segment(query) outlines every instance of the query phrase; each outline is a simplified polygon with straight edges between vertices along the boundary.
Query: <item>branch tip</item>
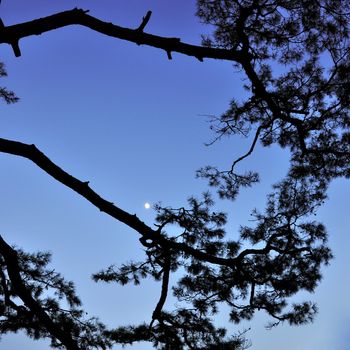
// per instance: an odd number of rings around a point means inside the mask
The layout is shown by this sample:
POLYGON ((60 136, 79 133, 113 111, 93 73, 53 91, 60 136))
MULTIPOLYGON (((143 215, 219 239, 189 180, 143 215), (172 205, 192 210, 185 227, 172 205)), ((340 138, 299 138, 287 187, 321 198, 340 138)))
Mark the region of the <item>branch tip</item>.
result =
POLYGON ((21 51, 19 46, 19 42, 20 41, 16 40, 11 43, 11 44, 13 51, 15 55, 15 57, 20 57, 21 55, 21 51))
POLYGON ((138 28, 137 27, 137 31, 143 32, 144 29, 148 23, 152 14, 152 11, 148 11, 144 17, 143 16, 142 22, 138 28))

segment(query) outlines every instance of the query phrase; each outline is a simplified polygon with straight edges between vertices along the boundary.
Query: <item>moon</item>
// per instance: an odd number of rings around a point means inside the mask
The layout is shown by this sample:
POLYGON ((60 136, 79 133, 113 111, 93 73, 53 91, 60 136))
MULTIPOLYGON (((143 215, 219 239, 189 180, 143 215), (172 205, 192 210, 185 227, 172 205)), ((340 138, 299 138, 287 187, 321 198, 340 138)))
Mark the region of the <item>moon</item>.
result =
POLYGON ((150 209, 151 206, 149 202, 145 202, 144 207, 146 209, 150 209))

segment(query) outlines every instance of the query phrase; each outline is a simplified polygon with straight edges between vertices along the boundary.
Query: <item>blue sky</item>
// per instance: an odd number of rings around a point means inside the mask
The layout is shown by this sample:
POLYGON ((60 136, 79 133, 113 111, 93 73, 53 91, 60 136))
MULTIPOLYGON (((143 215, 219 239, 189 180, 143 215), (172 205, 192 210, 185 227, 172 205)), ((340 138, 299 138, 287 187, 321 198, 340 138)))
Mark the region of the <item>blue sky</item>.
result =
MULTIPOLYGON (((222 113, 227 107, 231 98, 242 96, 243 76, 233 70, 231 63, 211 60, 200 63, 194 59, 175 54, 170 62, 163 51, 113 39, 80 27, 68 27, 36 37, 27 38, 21 41, 22 58, 15 58, 10 47, 0 46, 0 60, 5 62, 10 77, 1 80, 0 85, 13 89, 22 100, 17 104, 9 106, 2 104, 0 121, 1 137, 34 144, 68 172, 82 180, 89 180, 93 189, 125 210, 138 215, 147 223, 153 225, 153 210, 145 210, 143 204, 147 201, 154 205, 157 201, 174 206, 184 205, 189 195, 199 194, 206 189, 206 183, 193 177, 199 167, 207 164, 229 167, 232 160, 247 150, 250 141, 240 138, 224 139, 210 147, 203 145, 213 138, 205 115, 222 113)), ((148 321, 159 296, 160 286, 147 280, 139 287, 128 287, 97 285, 89 279, 91 274, 113 263, 118 264, 143 257, 143 253, 136 233, 100 212, 82 198, 54 180, 27 160, 0 153, 0 232, 8 242, 29 251, 48 250, 53 253, 53 267, 75 282, 88 313, 99 317, 111 326, 148 321)), ((313 325, 298 327, 281 326, 268 332, 264 327, 268 320, 263 313, 257 315, 252 322, 236 326, 227 323, 225 315, 218 316, 217 323, 226 325, 233 332, 252 327, 247 335, 253 342, 252 349, 317 350, 348 350, 349 339, 347 332, 350 319, 350 305, 347 295, 350 286, 348 249, 350 241, 348 230, 350 223, 346 204, 350 195, 349 183, 338 179, 331 186, 329 200, 319 212, 318 218, 327 225, 335 258, 324 271, 324 278, 315 294, 296 296, 317 301, 320 312, 313 325)), ((159 35, 180 37, 184 41, 198 45, 201 34, 209 31, 195 18, 195 1, 115 1, 38 1, 3 0, 0 7, 0 15, 6 26, 77 7, 90 10, 90 14, 106 21, 129 27, 137 27, 147 11, 152 10, 153 14, 146 31, 159 35)), ((240 168, 260 171, 262 183, 249 190, 243 191, 235 203, 222 202, 217 205, 230 214, 229 236, 235 237, 238 227, 247 223, 250 211, 256 207, 262 209, 271 184, 279 180, 288 169, 288 154, 276 148, 259 148, 240 168)), ((47 350, 46 342, 35 342, 23 336, 13 335, 2 337, 1 349, 25 348, 29 350, 47 350)), ((139 344, 131 349, 149 349, 149 345, 139 344)), ((170 299, 166 307, 172 308, 170 299)))

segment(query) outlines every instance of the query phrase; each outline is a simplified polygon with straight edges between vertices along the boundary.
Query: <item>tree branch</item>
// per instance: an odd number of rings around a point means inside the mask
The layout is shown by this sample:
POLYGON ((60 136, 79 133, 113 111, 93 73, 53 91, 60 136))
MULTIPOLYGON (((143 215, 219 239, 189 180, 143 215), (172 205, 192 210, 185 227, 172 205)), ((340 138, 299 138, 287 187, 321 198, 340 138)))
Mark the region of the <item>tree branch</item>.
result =
POLYGON ((0 152, 8 153, 29 159, 39 167, 58 181, 65 185, 84 197, 100 210, 100 211, 105 212, 116 219, 126 224, 141 234, 147 237, 156 235, 157 232, 153 230, 138 219, 136 215, 132 215, 115 206, 113 203, 109 202, 101 197, 89 187, 89 182, 80 181, 63 170, 55 164, 39 150, 38 150, 34 144, 30 145, 15 141, 7 140, 0 137, 0 152))
POLYGON ((16 155, 29 159, 48 174, 64 185, 76 192, 86 199, 101 211, 122 222, 143 236, 146 241, 150 240, 158 244, 164 248, 181 251, 199 260, 215 264, 234 267, 236 263, 236 259, 227 259, 211 255, 191 247, 183 243, 179 243, 169 239, 162 235, 160 230, 154 230, 143 222, 135 215, 133 215, 117 207, 112 203, 101 197, 89 187, 89 183, 81 181, 64 171, 54 163, 34 145, 25 144, 17 141, 13 141, 0 138, 0 152, 16 155))
POLYGON ((254 87, 254 91, 256 95, 266 102, 273 115, 273 119, 275 120, 279 119, 291 124, 296 128, 298 135, 300 148, 303 154, 307 153, 307 148, 305 142, 305 132, 303 128, 303 124, 302 120, 292 117, 284 113, 276 102, 271 94, 267 90, 264 84, 259 77, 254 68, 251 62, 248 58, 240 62, 247 76, 251 82, 254 87))
POLYGON ((150 326, 151 329, 155 320, 159 320, 161 316, 161 312, 164 305, 167 297, 168 291, 170 272, 170 260, 171 258, 168 250, 167 249, 164 253, 163 274, 162 285, 161 294, 160 298, 152 315, 152 320, 150 326))
POLYGON ((20 274, 20 270, 17 252, 5 242, 0 234, 0 253, 3 257, 7 267, 8 275, 11 281, 11 286, 12 290, 36 316, 51 335, 58 339, 68 350, 80 350, 80 349, 77 343, 69 334, 66 330, 61 329, 59 325, 54 322, 41 306, 32 296, 30 290, 28 290, 23 281, 20 274))
POLYGON ((261 131, 264 127, 261 125, 257 128, 257 130, 250 148, 247 153, 244 154, 234 161, 231 167, 230 171, 232 174, 235 166, 235 165, 252 154, 256 145, 258 139, 261 131))
POLYGON ((38 35, 67 26, 74 25, 80 25, 91 29, 105 35, 135 43, 139 45, 146 45, 165 50, 168 56, 171 57, 171 52, 176 52, 195 57, 201 61, 205 58, 220 59, 239 62, 241 59, 240 51, 206 47, 193 45, 182 43, 179 38, 163 37, 142 32, 148 22, 151 15, 149 11, 144 18, 140 26, 136 29, 125 28, 111 23, 105 22, 87 14, 88 11, 76 8, 74 9, 62 12, 49 16, 27 22, 0 28, 0 44, 6 43, 11 45, 23 38, 34 35, 38 35))
POLYGON ((149 240, 160 246, 165 250, 172 250, 182 252, 199 260, 218 265, 228 266, 232 268, 239 268, 241 263, 245 256, 253 254, 267 254, 275 248, 271 246, 273 238, 280 234, 272 235, 263 249, 245 249, 236 258, 224 258, 212 255, 192 247, 184 243, 180 243, 170 239, 163 235, 160 230, 154 230, 143 222, 135 215, 133 215, 119 208, 112 203, 99 196, 96 192, 89 187, 89 183, 81 181, 64 171, 54 163, 34 145, 30 145, 15 141, 7 140, 0 137, 0 152, 16 155, 29 159, 48 174, 86 199, 101 211, 122 222, 137 232, 142 236, 141 242, 149 240))

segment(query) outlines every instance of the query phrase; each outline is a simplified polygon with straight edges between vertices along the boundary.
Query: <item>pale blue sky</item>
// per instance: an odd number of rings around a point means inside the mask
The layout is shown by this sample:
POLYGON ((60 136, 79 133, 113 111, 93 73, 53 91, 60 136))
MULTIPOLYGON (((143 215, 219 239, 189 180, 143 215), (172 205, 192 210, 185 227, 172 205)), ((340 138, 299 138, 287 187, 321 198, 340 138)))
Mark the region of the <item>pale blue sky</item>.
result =
MULTIPOLYGON (((138 215, 152 226, 153 213, 142 206, 147 200, 152 204, 158 201, 174 206, 183 205, 190 194, 199 194, 207 188, 205 182, 194 178, 195 169, 208 164, 228 167, 233 159, 247 150, 249 143, 243 139, 225 139, 209 148, 203 145, 213 137, 204 114, 219 114, 227 108, 231 97, 241 95, 242 76, 235 72, 229 62, 206 60, 203 64, 192 58, 174 54, 171 62, 162 51, 106 37, 85 28, 69 27, 37 37, 26 38, 20 42, 23 57, 15 58, 10 47, 0 46, 0 60, 5 62, 9 76, 0 83, 16 91, 22 101, 12 106, 1 105, 0 129, 2 137, 35 144, 57 164, 81 180, 89 180, 93 189, 122 208, 138 215)), ((75 282, 87 311, 112 326, 149 321, 160 292, 160 286, 147 280, 139 287, 128 287, 97 285, 89 279, 91 274, 113 263, 120 263, 143 256, 137 233, 101 213, 85 200, 56 182, 27 160, 0 153, 0 232, 9 243, 17 245, 28 251, 47 250, 53 252, 53 267, 75 282)), ((350 225, 347 205, 350 194, 349 182, 338 180, 331 185, 330 199, 317 215, 327 226, 335 258, 324 272, 324 279, 314 295, 301 297, 317 301, 320 311, 313 325, 298 327, 282 326, 267 332, 264 327, 268 320, 263 313, 257 315, 251 323, 227 326, 232 332, 251 327, 247 335, 253 342, 252 349, 287 350, 349 350, 350 303, 347 296, 350 286, 348 249, 350 241, 348 230, 350 225)), ((3 0, 0 7, 0 15, 6 26, 76 7, 90 9, 90 15, 128 27, 137 27, 148 9, 154 13, 146 30, 160 35, 181 37, 183 41, 196 44, 200 43, 200 34, 209 30, 197 22, 194 1, 141 1, 133 0, 85 1, 3 0)), ((230 213, 229 234, 235 237, 238 226, 246 224, 253 207, 263 208, 270 185, 284 175, 288 166, 288 154, 275 148, 259 149, 240 168, 261 171, 262 183, 241 193, 236 202, 217 203, 219 207, 230 213)), ((36 342, 21 336, 3 336, 0 349, 47 350, 46 342, 36 342)), ((216 322, 227 325, 224 313, 216 322)), ((147 349, 152 347, 141 344, 131 349, 147 349)), ((171 299, 166 306, 171 309, 171 299)))

